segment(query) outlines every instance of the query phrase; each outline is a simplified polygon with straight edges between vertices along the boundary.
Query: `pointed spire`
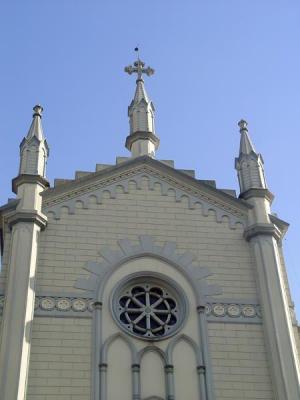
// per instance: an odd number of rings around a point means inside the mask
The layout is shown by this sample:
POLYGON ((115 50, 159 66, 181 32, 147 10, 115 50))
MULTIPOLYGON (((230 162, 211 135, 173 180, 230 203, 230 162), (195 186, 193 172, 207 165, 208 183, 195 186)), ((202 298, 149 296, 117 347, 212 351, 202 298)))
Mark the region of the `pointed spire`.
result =
POLYGON ((125 67, 125 71, 129 74, 136 73, 137 75, 135 95, 128 109, 128 113, 130 126, 130 133, 126 140, 125 146, 131 152, 133 157, 145 155, 152 157, 155 155, 155 151, 159 145, 159 140, 155 133, 154 115, 155 109, 153 103, 149 98, 146 91, 143 78, 143 74, 150 76, 154 74, 154 70, 150 67, 145 68, 145 63, 138 58, 138 60, 134 62, 133 66, 129 66, 125 67))
POLYGON ((240 154, 250 154, 251 152, 256 153, 256 151, 254 147, 248 134, 248 127, 247 129, 248 123, 244 120, 240 120, 238 124, 238 125, 240 128, 241 139, 240 140, 240 154))
POLYGON ((150 101, 146 92, 144 81, 143 79, 138 79, 136 82, 137 84, 135 93, 134 98, 132 103, 137 104, 139 104, 143 99, 146 103, 150 103, 150 101))
POLYGON ((43 107, 37 104, 33 109, 33 119, 30 127, 26 137, 22 141, 20 145, 20 174, 38 175, 44 177, 45 177, 45 169, 47 158, 49 154, 49 148, 44 136, 41 120, 42 117, 43 107))
POLYGON ((27 141, 34 137, 40 141, 44 139, 43 129, 42 126, 41 121, 43 109, 44 108, 40 105, 36 105, 33 109, 34 113, 33 114, 33 119, 30 128, 26 137, 27 141))
POLYGON ((248 124, 245 120, 241 120, 238 124, 240 131, 241 136, 240 140, 240 144, 239 157, 235 159, 235 167, 238 173, 238 177, 240 186, 240 192, 242 193, 250 189, 254 189, 261 188, 265 189, 267 186, 264 174, 264 164, 262 156, 258 153, 257 153, 251 140, 248 133, 248 124))

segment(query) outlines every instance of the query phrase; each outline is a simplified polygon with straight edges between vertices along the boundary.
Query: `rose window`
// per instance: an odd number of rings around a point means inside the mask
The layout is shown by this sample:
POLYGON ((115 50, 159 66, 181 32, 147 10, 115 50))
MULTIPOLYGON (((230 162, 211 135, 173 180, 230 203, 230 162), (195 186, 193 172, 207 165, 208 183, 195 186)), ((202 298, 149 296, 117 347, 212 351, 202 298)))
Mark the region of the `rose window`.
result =
POLYGON ((167 336, 175 331, 178 327, 182 320, 182 302, 175 290, 167 285, 162 285, 157 282, 146 281, 140 282, 136 282, 127 286, 115 296, 114 303, 115 316, 119 324, 129 333, 151 340, 155 340, 167 336))

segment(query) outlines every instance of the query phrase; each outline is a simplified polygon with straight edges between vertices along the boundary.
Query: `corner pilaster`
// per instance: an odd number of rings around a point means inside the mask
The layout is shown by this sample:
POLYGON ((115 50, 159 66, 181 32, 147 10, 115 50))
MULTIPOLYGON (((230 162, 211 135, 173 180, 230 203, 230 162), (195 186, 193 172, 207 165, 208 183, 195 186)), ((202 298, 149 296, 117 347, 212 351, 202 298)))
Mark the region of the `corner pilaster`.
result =
POLYGON ((284 279, 280 262, 277 239, 272 233, 268 234, 264 232, 251 237, 250 241, 256 261, 257 278, 263 314, 263 323, 266 340, 266 345, 268 350, 273 383, 275 390, 276 400, 293 400, 300 399, 300 378, 299 361, 297 355, 296 343, 293 329, 288 300, 284 286, 284 279))
POLYGON ((21 144, 20 165, 19 174, 12 182, 13 190, 16 194, 18 200, 16 209, 5 217, 7 223, 12 232, 8 265, 8 275, 5 293, 5 298, 0 341, 0 376, 1 400, 26 400, 32 328, 34 311, 38 242, 40 231, 46 228, 47 218, 42 212, 42 199, 41 194, 49 185, 45 177, 45 167, 49 149, 43 134, 41 123, 42 106, 35 106, 33 120, 27 136, 23 140, 21 144))
POLYGON ((8 269, 9 273, 5 294, 5 300, 2 324, 2 330, 0 346, 0 376, 1 400, 24 400, 26 396, 27 382, 31 341, 31 334, 34 310, 35 296, 35 284, 38 237, 41 229, 41 222, 26 221, 20 221, 12 225, 12 236, 8 269))
POLYGON ((263 324, 270 365, 271 375, 274 388, 274 395, 276 400, 293 400, 300 399, 300 369, 288 298, 279 251, 283 234, 281 230, 273 221, 270 206, 274 196, 266 189, 260 189, 256 188, 244 192, 240 196, 254 207, 249 212, 249 224, 244 233, 245 240, 249 241, 255 258, 257 280, 263 315, 263 324))

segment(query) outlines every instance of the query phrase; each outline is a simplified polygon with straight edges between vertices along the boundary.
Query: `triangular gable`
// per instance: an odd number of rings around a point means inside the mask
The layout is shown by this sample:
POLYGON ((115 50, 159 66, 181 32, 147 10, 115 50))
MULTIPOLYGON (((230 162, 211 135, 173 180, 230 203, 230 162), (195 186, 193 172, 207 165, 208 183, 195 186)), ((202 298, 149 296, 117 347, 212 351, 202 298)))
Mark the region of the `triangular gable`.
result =
POLYGON ((60 211, 62 207, 67 207, 70 214, 75 213, 75 205, 77 201, 82 202, 84 208, 89 208, 90 196, 97 197, 97 202, 101 204, 103 192, 109 192, 112 198, 116 197, 116 187, 121 186, 126 194, 128 191, 129 182, 134 181, 140 190, 142 181, 145 176, 148 180, 149 184, 149 190, 153 190, 155 183, 160 184, 162 195, 166 195, 171 188, 175 193, 176 201, 181 201, 182 197, 188 197, 189 201, 189 207, 194 208, 195 204, 200 204, 204 215, 208 215, 209 210, 215 210, 217 221, 221 221, 224 216, 228 216, 232 228, 237 223, 244 223, 247 218, 247 213, 249 206, 241 200, 236 199, 219 190, 197 180, 158 161, 146 156, 143 156, 91 174, 71 182, 68 182, 55 188, 46 190, 43 194, 43 208, 45 213, 53 213, 55 218, 60 218, 60 211))

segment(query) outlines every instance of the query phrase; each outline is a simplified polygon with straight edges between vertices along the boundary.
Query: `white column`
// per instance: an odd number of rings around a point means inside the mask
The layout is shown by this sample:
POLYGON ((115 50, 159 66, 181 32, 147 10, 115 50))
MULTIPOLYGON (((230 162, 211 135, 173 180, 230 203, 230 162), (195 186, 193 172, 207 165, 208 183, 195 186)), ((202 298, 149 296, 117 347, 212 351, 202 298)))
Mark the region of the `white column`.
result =
POLYGON ((141 392, 140 373, 140 365, 138 364, 133 364, 132 367, 132 387, 133 385, 132 392, 132 400, 140 400, 141 398, 141 392))
POLYGON ((100 400, 107 400, 107 369, 108 365, 106 363, 102 363, 99 365, 100 373, 100 400))
MULTIPOLYGON (((94 311, 93 330, 93 334, 94 348, 99 349, 102 347, 102 331, 101 327, 102 311, 102 302, 96 301, 94 304, 94 311)), ((99 374, 92 374, 92 378, 91 399, 95 400, 99 400, 100 396, 100 352, 94 351, 92 354, 93 361, 91 365, 99 367, 99 374)))
POLYGON ((167 400, 175 400, 175 394, 174 375, 174 366, 169 364, 165 366, 166 379, 167 385, 167 400))
POLYGON ((132 143, 131 149, 132 157, 139 157, 145 155, 147 155, 153 158, 154 158, 155 154, 155 144, 150 140, 144 139, 146 140, 141 139, 143 140, 136 140, 136 141, 132 143))
MULTIPOLYGON (((201 366, 204 366, 205 368, 205 387, 201 386, 201 395, 203 392, 203 399, 208 400, 214 400, 215 398, 213 378, 212 367, 210 358, 209 345, 208 335, 207 322, 205 312, 205 305, 199 305, 197 308, 198 313, 199 331, 200 335, 201 351, 201 366)), ((200 374, 201 379, 203 382, 203 376, 204 375, 200 374)), ((204 371, 199 371, 200 373, 204 372, 204 371)))
POLYGON ((0 378, 1 400, 24 400, 26 396, 31 339, 31 333, 34 310, 35 296, 35 283, 38 235, 40 231, 40 226, 33 222, 19 222, 12 226, 12 233, 10 255, 8 267, 8 279, 6 287, 1 339, 0 346, 0 378))

